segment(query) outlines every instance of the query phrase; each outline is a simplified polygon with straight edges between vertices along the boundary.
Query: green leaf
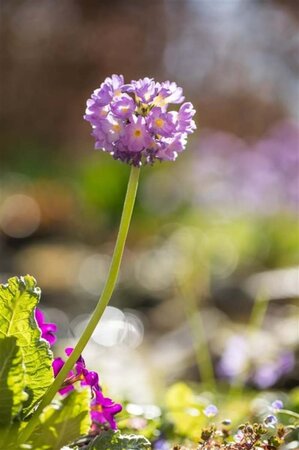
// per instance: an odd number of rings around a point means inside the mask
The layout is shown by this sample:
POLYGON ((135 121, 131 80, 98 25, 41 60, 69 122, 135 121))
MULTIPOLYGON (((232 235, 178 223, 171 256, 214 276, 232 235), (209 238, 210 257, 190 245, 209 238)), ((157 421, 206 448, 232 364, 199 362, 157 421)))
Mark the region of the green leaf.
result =
POLYGON ((53 380, 52 363, 52 354, 49 349, 48 343, 40 337, 40 331, 36 323, 34 316, 34 310, 40 298, 40 290, 36 285, 35 279, 28 275, 23 277, 16 277, 9 279, 7 284, 0 286, 0 337, 9 337, 14 336, 17 341, 17 345, 20 349, 22 357, 26 389, 28 395, 28 399, 23 407, 23 415, 28 414, 32 408, 40 399, 53 380))
POLYGON ((151 450, 151 445, 149 441, 145 437, 138 435, 122 435, 119 431, 115 432, 114 433, 112 430, 102 433, 89 444, 86 450, 147 450, 151 450))
POLYGON ((23 391, 25 387, 25 383, 22 362, 22 355, 17 343, 16 337, 0 338, 0 425, 11 423, 14 417, 20 412, 24 398, 24 394, 23 391))
POLYGON ((12 424, 8 426, 2 427, 0 429, 0 449, 11 450, 16 450, 20 449, 20 447, 17 443, 18 434, 20 427, 20 423, 17 422, 12 424))
POLYGON ((166 393, 165 400, 166 407, 168 411, 167 415, 169 420, 173 423, 175 432, 181 436, 188 437, 195 440, 199 440, 201 433, 201 428, 206 425, 207 418, 202 412, 205 406, 200 397, 188 386, 182 382, 178 382, 171 386, 166 393))
POLYGON ((73 391, 61 401, 46 407, 40 417, 40 422, 30 439, 30 443, 32 444, 34 449, 45 449, 58 450, 62 447, 76 440, 81 436, 89 432, 91 422, 89 413, 90 407, 90 389, 86 388, 81 391, 73 391))

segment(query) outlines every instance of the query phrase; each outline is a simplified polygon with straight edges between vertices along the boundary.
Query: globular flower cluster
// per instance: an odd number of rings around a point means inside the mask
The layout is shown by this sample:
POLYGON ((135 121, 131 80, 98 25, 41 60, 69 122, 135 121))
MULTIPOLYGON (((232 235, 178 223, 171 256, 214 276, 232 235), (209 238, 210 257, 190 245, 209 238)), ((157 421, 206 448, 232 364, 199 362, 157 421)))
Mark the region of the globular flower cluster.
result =
MULTIPOLYGON (((75 365, 74 369, 70 371, 67 378, 59 391, 62 396, 74 390, 74 383, 79 382, 81 386, 89 386, 91 390, 92 396, 90 407, 90 415, 92 420, 91 433, 96 434, 100 431, 103 426, 107 426, 114 430, 118 429, 114 416, 122 410, 122 406, 111 399, 103 394, 102 389, 99 383, 99 377, 97 373, 93 371, 89 371, 82 356, 80 356, 75 365)), ((35 309, 35 317, 37 324, 40 329, 42 338, 48 341, 51 347, 56 341, 56 337, 54 334, 57 330, 56 324, 52 323, 46 323, 44 315, 40 309, 35 309)), ((64 360, 59 357, 54 359, 52 365, 55 378, 64 365, 64 360)), ((74 348, 66 348, 65 352, 68 357, 72 352, 74 348)))
POLYGON ((186 146, 188 134, 193 133, 196 127, 193 117, 195 113, 193 106, 189 101, 184 103, 183 90, 174 82, 167 81, 160 83, 148 78, 133 80, 128 84, 124 84, 124 77, 120 75, 113 75, 106 78, 99 88, 94 91, 87 103, 86 113, 83 118, 92 125, 92 134, 95 139, 95 147, 111 154, 113 158, 137 166, 154 162, 158 160, 175 160, 180 152, 184 150, 186 146), (171 104, 181 105, 178 111, 168 109, 171 104))

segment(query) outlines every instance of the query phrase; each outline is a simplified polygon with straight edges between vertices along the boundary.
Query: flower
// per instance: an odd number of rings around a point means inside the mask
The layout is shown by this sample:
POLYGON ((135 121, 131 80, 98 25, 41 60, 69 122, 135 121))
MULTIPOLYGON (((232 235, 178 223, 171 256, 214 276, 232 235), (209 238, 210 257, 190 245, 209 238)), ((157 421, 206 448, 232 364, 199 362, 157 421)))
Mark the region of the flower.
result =
POLYGON ((270 408, 273 412, 277 412, 280 411, 283 407, 283 402, 280 400, 276 400, 271 404, 271 408, 270 408))
POLYGON ((277 423, 278 422, 276 417, 273 415, 268 415, 264 420, 264 422, 265 426, 271 428, 275 428, 275 427, 277 423))
POLYGON ((57 330, 57 325, 54 323, 47 323, 45 322, 45 318, 43 313, 40 309, 36 308, 35 313, 35 319, 39 328, 40 328, 41 333, 41 337, 47 341, 50 345, 50 346, 54 345, 56 341, 56 337, 54 334, 57 330))
MULTIPOLYGON (((92 398, 90 405, 90 414, 92 421, 91 431, 94 433, 99 433, 99 426, 109 424, 109 427, 114 430, 117 429, 116 422, 114 416, 122 410, 122 405, 113 402, 113 400, 103 395, 102 390, 99 384, 99 377, 97 373, 93 371, 89 371, 86 367, 86 363, 81 355, 76 362, 74 369, 70 371, 62 387, 59 391, 60 395, 64 395, 73 390, 74 390, 74 384, 79 381, 82 386, 89 386, 91 390, 92 398)), ((64 360, 59 357, 53 361, 52 365, 55 377, 57 376, 64 364, 64 360)), ((68 357, 72 352, 74 348, 66 348, 65 352, 68 357)))
POLYGON ((164 439, 162 438, 160 438, 154 442, 154 450, 170 450, 171 448, 170 444, 164 439))
POLYGON ((167 81, 159 83, 148 77, 137 80, 133 80, 128 84, 124 84, 124 79, 122 75, 114 75, 106 78, 99 88, 94 91, 88 100, 84 119, 91 123, 92 135, 95 139, 95 147, 111 154, 113 158, 136 166, 154 162, 158 160, 175 160, 180 152, 186 148, 187 138, 197 128, 193 119, 195 110, 189 101, 182 104, 184 100, 182 88, 178 87, 174 82, 167 81), (169 104, 181 104, 179 111, 168 111, 169 104))
MULTIPOLYGON (((93 371, 89 371, 86 367, 85 361, 81 355, 76 362, 74 370, 70 371, 67 378, 64 383, 63 387, 59 391, 62 395, 74 389, 73 384, 79 380, 82 386, 89 386, 98 390, 99 389, 99 378, 97 373, 93 371)), ((64 364, 64 362, 62 358, 59 357, 54 359, 52 365, 55 377, 57 376, 64 364)), ((68 357, 72 352, 74 348, 66 348, 65 352, 68 357)))
POLYGON ((289 121, 282 121, 267 131, 266 135, 256 142, 249 143, 231 134, 218 131, 210 132, 203 132, 197 145, 198 151, 193 153, 192 170, 186 173, 194 196, 194 200, 200 207, 205 206, 212 210, 218 211, 226 216, 230 214, 234 216, 248 214, 262 217, 284 213, 297 214, 299 201, 298 177, 299 157, 298 147, 299 137, 299 127, 296 123, 289 121))
POLYGON ((295 358, 292 351, 285 350, 277 346, 272 346, 268 348, 265 345, 263 353, 257 353, 254 349, 256 348, 254 344, 258 342, 262 336, 266 339, 266 334, 257 333, 248 339, 243 335, 239 334, 233 335, 227 341, 218 364, 217 368, 219 376, 232 380, 237 379, 241 377, 247 381, 253 382, 255 386, 263 389, 274 385, 284 374, 288 373, 294 368, 295 362, 295 358))
POLYGON ((217 415, 218 413, 218 409, 215 405, 211 404, 212 405, 209 405, 205 408, 203 412, 204 412, 204 414, 208 417, 213 417, 217 415))
POLYGON ((101 390, 94 390, 94 397, 91 403, 91 418, 94 425, 94 429, 97 425, 102 425, 108 423, 114 431, 117 427, 116 422, 114 416, 119 413, 122 409, 122 405, 113 402, 113 400, 109 398, 104 396, 101 390))
POLYGON ((277 380, 285 374, 290 372, 294 368, 295 364, 295 358, 293 352, 286 351, 277 356, 276 360, 265 364, 257 369, 252 379, 259 388, 267 388, 275 384, 277 380))

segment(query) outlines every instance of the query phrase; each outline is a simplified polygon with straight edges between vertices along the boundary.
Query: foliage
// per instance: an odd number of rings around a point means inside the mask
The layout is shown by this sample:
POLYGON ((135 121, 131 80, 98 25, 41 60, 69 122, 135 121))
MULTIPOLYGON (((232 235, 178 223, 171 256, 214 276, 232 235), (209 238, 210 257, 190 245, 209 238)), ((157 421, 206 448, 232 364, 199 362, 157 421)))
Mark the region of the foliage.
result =
POLYGON ((22 416, 26 416, 33 408, 40 399, 47 388, 51 384, 53 377, 51 365, 52 361, 51 353, 47 344, 44 340, 40 339, 40 331, 34 319, 34 310, 40 298, 40 290, 36 285, 36 281, 30 276, 20 277, 16 277, 9 279, 7 284, 1 285, 0 294, 1 309, 0 310, 0 336, 4 338, 14 337, 21 354, 22 364, 24 371, 24 379, 25 391, 28 396, 22 407, 22 416))
MULTIPOLYGON (((53 379, 52 364, 53 358, 47 342, 41 338, 41 332, 37 325, 34 314, 35 310, 40 298, 40 290, 32 276, 10 278, 8 283, 0 286, 0 331, 1 335, 0 344, 0 354, 3 355, 0 360, 0 421, 1 427, 0 448, 17 449, 18 432, 26 428, 26 417, 30 416, 53 379)), ((88 390, 82 390, 81 392, 75 391, 60 402, 56 402, 45 409, 40 417, 40 422, 28 444, 31 449, 59 449, 65 444, 69 443, 83 434, 88 432, 90 423, 89 408, 90 395, 88 390)))
POLYGON ((40 423, 35 430, 31 438, 31 442, 36 448, 45 449, 59 450, 63 445, 68 444, 78 438, 78 436, 83 435, 89 431, 90 425, 89 411, 90 395, 89 389, 83 389, 81 392, 77 391, 73 391, 60 402, 51 405, 46 408, 40 417, 40 423))
POLYGON ((125 449, 132 450, 150 450, 151 446, 150 442, 146 438, 142 436, 132 435, 123 435, 119 432, 114 432, 110 430, 101 434, 96 438, 88 445, 87 450, 99 450, 103 449, 110 450, 121 450, 125 449))
MULTIPOLYGON (((283 392, 260 392, 244 390, 234 390, 218 385, 216 392, 208 392, 203 385, 190 385, 180 382, 171 386, 167 391, 165 397, 161 402, 163 408, 160 412, 160 416, 147 420, 146 405, 142 408, 144 413, 138 415, 136 422, 139 427, 138 431, 147 436, 152 443, 154 450, 168 449, 185 450, 208 450, 214 448, 225 450, 247 450, 251 448, 268 449, 274 450, 284 444, 292 443, 295 447, 299 437, 296 428, 299 424, 299 416, 298 389, 294 389, 287 394, 283 392), (214 402, 218 408, 214 408, 216 413, 212 416, 207 413, 209 402, 214 402), (284 404, 285 409, 275 410, 275 404, 284 404)), ((134 426, 134 419, 131 417, 121 423, 122 432, 129 432, 134 426)), ((128 410, 132 409, 132 404, 129 404, 128 410)))
MULTIPOLYGON (((40 298, 40 291, 33 277, 28 275, 23 277, 16 277, 9 279, 7 284, 0 286, 0 436, 0 448, 11 450, 26 448, 34 450, 55 450, 71 448, 78 448, 76 443, 81 436, 88 444, 88 449, 104 448, 114 450, 121 449, 146 450, 150 448, 150 442, 141 436, 129 435, 125 436, 112 431, 102 432, 101 428, 91 434, 91 418, 90 414, 91 396, 91 391, 88 387, 84 387, 79 390, 74 390, 61 400, 56 400, 46 407, 41 414, 36 428, 24 446, 18 444, 19 436, 26 427, 31 415, 54 378, 52 369, 53 357, 47 341, 40 336, 43 327, 47 328, 49 324, 41 324, 41 330, 36 321, 35 310, 40 298), (100 436, 96 436, 97 432, 101 432, 100 436), (63 447, 70 444, 72 447, 63 447)), ((86 373, 93 374, 82 366, 86 373)))
POLYGON ((0 407, 0 423, 4 424, 11 421, 20 412, 24 398, 23 392, 25 388, 25 379, 22 364, 22 354, 20 349, 17 345, 17 339, 13 335, 4 339, 0 339, 0 354, 6 356, 0 359, 0 396, 1 400, 0 407))

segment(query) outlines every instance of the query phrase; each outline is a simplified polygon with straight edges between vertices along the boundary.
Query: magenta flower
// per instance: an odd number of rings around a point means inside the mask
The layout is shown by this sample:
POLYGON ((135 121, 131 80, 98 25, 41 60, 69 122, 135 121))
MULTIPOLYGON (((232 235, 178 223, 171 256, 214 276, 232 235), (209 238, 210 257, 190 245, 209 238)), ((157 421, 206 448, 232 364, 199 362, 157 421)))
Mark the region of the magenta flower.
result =
POLYGON ((187 138, 197 128, 193 119, 195 112, 192 104, 188 102, 182 104, 179 110, 168 111, 170 104, 181 104, 184 100, 182 88, 178 87, 174 82, 167 81, 160 83, 156 82, 151 78, 133 80, 128 84, 124 84, 123 75, 113 75, 101 84, 100 88, 95 90, 88 101, 84 118, 92 125, 92 135, 95 139, 95 147, 111 154, 113 158, 137 166, 154 162, 158 160, 175 160, 180 152, 186 148, 187 138))
MULTIPOLYGON (((103 425, 108 425, 113 430, 117 429, 116 422, 114 416, 122 410, 122 405, 113 402, 113 400, 103 395, 102 390, 99 384, 99 377, 97 373, 93 371, 89 371, 82 356, 80 356, 76 362, 74 369, 69 372, 68 376, 59 392, 62 396, 74 390, 74 385, 76 382, 80 382, 81 386, 89 386, 91 390, 92 396, 90 407, 90 414, 92 421, 91 431, 94 433, 98 433, 103 425)), ((56 358, 52 365, 55 378, 65 363, 62 358, 56 358)), ((66 348, 65 352, 68 357, 72 352, 74 348, 66 348)))
POLYGON ((122 405, 115 403, 109 398, 104 396, 100 389, 94 391, 95 396, 91 402, 91 417, 94 427, 108 423, 111 429, 115 430, 117 427, 116 422, 114 416, 119 413, 122 409, 122 405))
MULTIPOLYGON (((93 389, 99 389, 99 378, 97 373, 93 371, 89 371, 86 367, 85 361, 81 355, 75 365, 74 370, 70 371, 67 378, 64 383, 62 388, 59 391, 62 395, 74 389, 74 383, 80 381, 81 386, 89 386, 93 389)), ((64 364, 63 358, 55 358, 52 364, 54 374, 55 378, 60 371, 64 364)), ((65 352, 68 357, 72 352, 74 348, 66 348, 65 352)))
POLYGON ((54 345, 56 341, 56 336, 53 334, 57 331, 57 327, 55 323, 47 323, 46 324, 44 315, 40 309, 36 308, 35 313, 35 317, 37 324, 40 329, 41 333, 41 337, 47 341, 50 345, 50 346, 54 345))

